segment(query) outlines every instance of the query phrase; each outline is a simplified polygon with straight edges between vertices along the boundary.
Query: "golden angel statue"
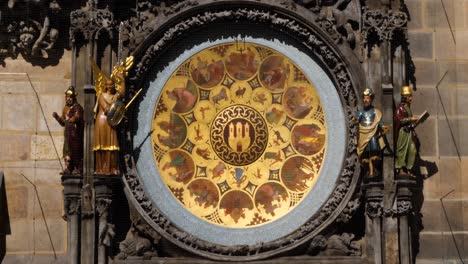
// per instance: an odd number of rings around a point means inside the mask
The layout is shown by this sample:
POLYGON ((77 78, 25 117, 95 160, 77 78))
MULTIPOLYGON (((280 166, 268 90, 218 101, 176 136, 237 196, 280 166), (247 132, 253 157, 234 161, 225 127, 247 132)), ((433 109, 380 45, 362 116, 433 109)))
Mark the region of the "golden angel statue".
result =
POLYGON ((125 78, 129 69, 133 64, 133 57, 129 56, 125 61, 114 67, 110 77, 106 76, 99 68, 94 61, 90 58, 93 70, 95 81, 95 85, 97 100, 95 110, 96 116, 94 134, 93 150, 95 154, 95 173, 101 175, 120 175, 118 159, 120 147, 118 142, 117 133, 115 127, 109 124, 107 116, 113 104, 120 101, 125 96, 125 78))

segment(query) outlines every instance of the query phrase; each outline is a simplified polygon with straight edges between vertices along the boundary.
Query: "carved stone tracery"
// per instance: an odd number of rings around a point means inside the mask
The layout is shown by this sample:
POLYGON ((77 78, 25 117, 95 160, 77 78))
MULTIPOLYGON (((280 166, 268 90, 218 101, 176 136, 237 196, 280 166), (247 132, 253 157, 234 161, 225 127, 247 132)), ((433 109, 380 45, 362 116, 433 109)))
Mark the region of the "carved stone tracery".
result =
POLYGON ((338 1, 332 1, 328 3, 325 1, 295 1, 307 8, 311 11, 318 15, 316 21, 329 35, 338 44, 345 41, 353 48, 358 47, 360 42, 361 14, 361 6, 360 1, 354 0, 340 0, 338 1))
POLYGON ((106 9, 97 9, 95 2, 93 5, 93 1, 88 1, 85 7, 83 7, 79 10, 71 11, 70 18, 70 38, 71 42, 76 44, 77 37, 81 35, 83 37, 83 41, 87 42, 93 40, 96 34, 103 30, 112 33, 115 28, 114 14, 110 10, 106 9))
POLYGON ((394 31, 397 30, 403 29, 406 25, 408 21, 408 16, 405 12, 389 10, 365 10, 363 17, 363 27, 361 32, 362 36, 362 45, 366 45, 368 40, 369 35, 374 31, 381 40, 391 40, 393 36, 394 31))

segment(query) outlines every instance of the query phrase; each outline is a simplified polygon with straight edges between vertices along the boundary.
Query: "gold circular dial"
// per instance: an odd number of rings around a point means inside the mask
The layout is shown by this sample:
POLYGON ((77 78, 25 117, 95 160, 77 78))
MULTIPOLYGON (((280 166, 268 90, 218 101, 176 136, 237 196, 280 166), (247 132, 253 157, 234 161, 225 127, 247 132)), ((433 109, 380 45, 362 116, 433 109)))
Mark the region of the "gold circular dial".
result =
POLYGON ((322 105, 313 84, 299 67, 281 53, 271 48, 252 43, 226 43, 205 49, 195 54, 176 69, 164 86, 154 111, 152 140, 154 157, 162 179, 172 194, 184 207, 195 215, 213 224, 231 227, 249 227, 261 225, 275 220, 285 215, 300 203, 313 187, 321 169, 327 138, 327 130, 322 105))

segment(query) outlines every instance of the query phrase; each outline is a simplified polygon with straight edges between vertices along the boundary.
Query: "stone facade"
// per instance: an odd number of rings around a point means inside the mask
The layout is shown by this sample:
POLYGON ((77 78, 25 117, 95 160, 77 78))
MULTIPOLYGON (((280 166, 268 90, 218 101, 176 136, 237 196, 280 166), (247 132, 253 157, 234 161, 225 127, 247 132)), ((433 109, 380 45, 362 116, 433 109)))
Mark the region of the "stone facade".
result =
POLYGON ((418 134, 421 141, 421 154, 423 158, 437 163, 439 170, 437 174, 424 181, 424 202, 422 210, 424 230, 420 234, 420 252, 418 256, 418 263, 439 263, 444 259, 449 259, 460 262, 450 230, 440 200, 445 195, 454 190, 450 195, 443 199, 445 209, 460 252, 466 263, 468 248, 468 147, 466 136, 468 132, 468 117, 467 113, 468 93, 468 81, 466 77, 468 53, 468 1, 462 0, 439 1, 435 0, 410 0, 406 2, 411 15, 411 20, 409 24, 409 37, 411 54, 416 66, 417 90, 415 94, 414 106, 415 114, 419 114, 426 109, 432 114, 429 121, 419 128, 418 134), (453 139, 448 125, 449 121, 453 135, 453 139), (445 108, 447 116, 443 113, 445 108))
POLYGON ((35 66, 19 57, 15 59, 5 59, 4 64, 0 68, 0 169, 5 172, 6 189, 11 228, 11 235, 7 235, 6 246, 7 255, 2 263, 54 263, 54 248, 57 255, 57 263, 63 263, 67 250, 66 222, 62 220, 63 208, 62 186, 59 173, 61 169, 57 155, 62 159, 63 131, 52 116, 53 111, 61 113, 64 105, 64 91, 70 85, 71 59, 70 51, 65 53, 58 65, 45 67, 35 66), (43 218, 40 206, 42 206, 50 234, 50 240, 43 218), (45 117, 46 123, 35 93, 33 89, 37 91, 45 117), (47 126, 48 124, 57 152, 55 151, 47 126), (34 187, 23 177, 26 177, 36 185, 37 195, 34 187))
MULTIPOLYGON (((431 114, 430 119, 418 128, 423 159, 436 162, 440 172, 424 181, 424 202, 422 210, 424 229, 420 234, 420 250, 417 263, 439 263, 446 258, 457 262, 458 256, 444 212, 445 208, 456 243, 463 257, 468 258, 468 169, 468 116, 468 76, 468 0, 406 0, 411 17, 408 27, 411 55, 415 64, 417 89, 415 93, 414 111, 417 115, 427 109, 431 114), (443 208, 439 199, 453 190, 444 200, 443 208)), ((14 59, 6 58, 0 68, 0 170, 4 170, 12 235, 7 236, 7 255, 3 263, 54 263, 53 251, 34 188, 23 176, 35 183, 57 256, 57 263, 63 263, 67 252, 66 222, 62 220, 63 202, 59 173, 61 169, 55 148, 51 144, 48 125, 60 159, 62 154, 63 130, 51 116, 52 111, 60 112, 64 104, 63 92, 71 84, 72 60, 71 52, 67 50, 57 65, 44 67, 35 66, 20 57, 14 59), (41 103, 41 108, 33 88, 38 92, 41 103)))

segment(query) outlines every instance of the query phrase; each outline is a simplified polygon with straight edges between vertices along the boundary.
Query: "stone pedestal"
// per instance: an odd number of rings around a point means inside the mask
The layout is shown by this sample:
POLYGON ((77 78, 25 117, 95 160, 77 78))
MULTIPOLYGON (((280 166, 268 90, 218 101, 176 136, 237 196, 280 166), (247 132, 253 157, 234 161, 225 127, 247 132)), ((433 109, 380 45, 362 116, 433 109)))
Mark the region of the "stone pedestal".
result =
POLYGON ((64 188, 63 192, 64 194, 64 218, 67 222, 67 247, 68 251, 67 258, 67 263, 73 264, 80 263, 80 237, 81 203, 81 199, 82 181, 83 177, 80 175, 63 175, 61 178, 62 184, 64 188))
POLYGON ((409 264, 413 263, 412 242, 412 232, 409 223, 409 217, 411 217, 413 210, 413 191, 416 187, 416 178, 408 175, 403 176, 398 176, 396 180, 397 184, 396 204, 392 211, 393 217, 398 217, 399 221, 398 225, 399 237, 399 259, 400 263, 405 264, 409 264))
POLYGON ((95 175, 94 178, 96 217, 97 224, 98 228, 97 237, 97 259, 99 264, 103 264, 107 263, 108 258, 108 254, 107 249, 111 244, 113 236, 115 235, 114 230, 114 225, 110 223, 109 214, 109 210, 115 193, 121 186, 121 180, 120 176, 105 176, 95 175))
POLYGON ((366 237, 367 249, 365 253, 367 257, 366 263, 371 263, 380 264, 384 262, 382 258, 384 254, 383 249, 383 243, 384 239, 382 236, 382 227, 383 205, 384 191, 383 193, 384 186, 383 182, 379 181, 377 182, 370 182, 363 185, 365 192, 365 196, 366 202, 365 206, 366 216, 366 237))

